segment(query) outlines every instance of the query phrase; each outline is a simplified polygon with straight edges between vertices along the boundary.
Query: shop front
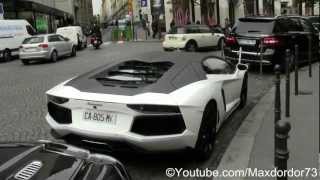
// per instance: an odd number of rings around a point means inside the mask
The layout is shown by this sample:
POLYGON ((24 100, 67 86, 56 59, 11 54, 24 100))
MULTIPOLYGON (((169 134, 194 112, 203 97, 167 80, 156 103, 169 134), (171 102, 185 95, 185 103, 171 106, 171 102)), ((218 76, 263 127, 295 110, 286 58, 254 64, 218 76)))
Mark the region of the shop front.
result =
POLYGON ((30 1, 19 0, 0 0, 0 2, 2 1, 4 6, 4 19, 25 19, 36 29, 38 33, 50 33, 55 32, 56 28, 62 26, 73 24, 73 19, 71 15, 67 13, 57 9, 50 7, 46 6, 42 4, 30 1))

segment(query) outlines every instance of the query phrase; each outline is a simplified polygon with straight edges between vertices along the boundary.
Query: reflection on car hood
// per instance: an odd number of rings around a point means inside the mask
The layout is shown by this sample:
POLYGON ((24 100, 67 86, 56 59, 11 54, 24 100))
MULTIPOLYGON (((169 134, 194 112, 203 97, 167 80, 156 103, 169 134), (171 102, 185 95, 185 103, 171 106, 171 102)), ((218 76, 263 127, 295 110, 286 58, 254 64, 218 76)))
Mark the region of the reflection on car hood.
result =
POLYGON ((119 163, 111 158, 108 160, 101 155, 102 159, 97 156, 91 157, 91 155, 88 151, 65 145, 50 143, 38 144, 4 144, 0 145, 0 180, 50 180, 89 179, 95 179, 98 177, 109 178, 111 169, 114 171, 114 165, 119 163))

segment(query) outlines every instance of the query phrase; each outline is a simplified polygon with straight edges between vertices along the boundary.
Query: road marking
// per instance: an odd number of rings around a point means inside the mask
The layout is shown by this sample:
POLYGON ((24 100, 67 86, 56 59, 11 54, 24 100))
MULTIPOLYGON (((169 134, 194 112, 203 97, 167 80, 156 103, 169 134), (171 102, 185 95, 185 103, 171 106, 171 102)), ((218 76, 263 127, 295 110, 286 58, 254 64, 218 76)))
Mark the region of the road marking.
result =
MULTIPOLYGON (((101 45, 107 45, 105 46, 112 44, 112 42, 108 41, 109 42, 105 42, 101 45)), ((92 47, 92 44, 89 44, 88 47, 92 47)))

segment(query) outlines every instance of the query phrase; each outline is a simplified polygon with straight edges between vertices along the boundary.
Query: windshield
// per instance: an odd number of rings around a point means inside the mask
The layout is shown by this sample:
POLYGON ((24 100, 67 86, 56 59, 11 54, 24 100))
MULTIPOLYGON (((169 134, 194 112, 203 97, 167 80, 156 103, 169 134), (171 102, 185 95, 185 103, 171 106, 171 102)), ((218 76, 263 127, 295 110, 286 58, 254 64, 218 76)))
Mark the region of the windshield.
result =
POLYGON ((276 21, 267 19, 268 20, 262 19, 239 19, 239 20, 235 26, 234 25, 233 32, 234 32, 238 34, 254 33, 257 34, 270 34, 273 32, 274 24, 274 22, 276 21))
POLYGON ((186 28, 182 27, 174 27, 170 30, 169 34, 185 34, 186 32, 186 28))
POLYGON ((44 37, 30 37, 32 38, 28 38, 23 41, 23 44, 35 44, 42 43, 44 41, 44 37))

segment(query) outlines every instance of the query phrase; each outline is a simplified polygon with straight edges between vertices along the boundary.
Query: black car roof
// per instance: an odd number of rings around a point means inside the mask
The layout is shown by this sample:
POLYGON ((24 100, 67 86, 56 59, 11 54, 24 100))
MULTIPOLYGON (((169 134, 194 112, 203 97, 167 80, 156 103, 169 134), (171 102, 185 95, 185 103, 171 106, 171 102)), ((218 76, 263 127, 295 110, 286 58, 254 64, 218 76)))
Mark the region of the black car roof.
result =
POLYGON ((129 58, 122 60, 118 60, 105 66, 101 67, 77 77, 66 84, 66 86, 71 86, 81 91, 86 92, 100 93, 107 94, 130 95, 134 95, 147 92, 162 93, 169 93, 186 85, 194 82, 206 79, 206 73, 203 68, 202 63, 203 60, 211 54, 207 53, 192 53, 170 52, 152 52, 150 53, 139 54, 129 58), (99 79, 110 73, 114 67, 117 67, 120 63, 132 62, 132 61, 136 62, 149 63, 155 63, 159 62, 164 63, 168 62, 173 64, 168 69, 154 82, 150 84, 135 85, 117 84, 113 84, 109 80, 106 85, 102 84, 107 80, 102 79, 101 82, 99 79))
POLYGON ((276 18, 277 17, 265 16, 246 16, 248 17, 243 17, 238 19, 243 20, 249 19, 248 20, 252 19, 252 20, 256 19, 269 20, 275 20, 276 18))

